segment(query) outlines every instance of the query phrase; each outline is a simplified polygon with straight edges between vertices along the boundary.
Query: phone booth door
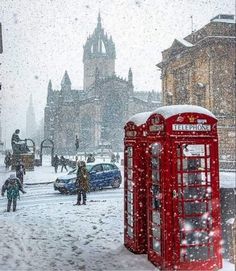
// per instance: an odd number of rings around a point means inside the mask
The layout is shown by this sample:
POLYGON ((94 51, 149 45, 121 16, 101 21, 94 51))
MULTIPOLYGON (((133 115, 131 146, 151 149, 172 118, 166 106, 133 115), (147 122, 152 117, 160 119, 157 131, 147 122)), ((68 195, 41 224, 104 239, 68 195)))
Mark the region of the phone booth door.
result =
POLYGON ((150 164, 148 176, 152 176, 148 181, 147 187, 148 193, 147 192, 148 198, 148 239, 149 237, 148 244, 148 258, 158 266, 163 266, 163 232, 162 209, 164 208, 163 203, 163 197, 162 176, 161 171, 163 164, 162 162, 163 158, 163 145, 161 141, 157 142, 154 142, 149 146, 150 164))
POLYGON ((173 235, 173 264, 177 270, 216 270, 221 267, 220 243, 221 237, 219 195, 218 157, 218 150, 217 143, 212 140, 204 141, 196 143, 181 141, 173 143, 173 184, 172 197, 174 226, 173 235))

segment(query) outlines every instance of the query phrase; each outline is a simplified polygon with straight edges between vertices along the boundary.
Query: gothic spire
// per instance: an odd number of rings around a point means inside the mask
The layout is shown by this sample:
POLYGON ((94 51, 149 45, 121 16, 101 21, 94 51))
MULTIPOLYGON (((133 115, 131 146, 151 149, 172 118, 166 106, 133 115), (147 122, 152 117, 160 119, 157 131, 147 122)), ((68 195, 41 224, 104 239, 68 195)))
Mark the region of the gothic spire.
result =
POLYGON ((61 83, 62 87, 64 85, 71 86, 71 82, 68 74, 66 70, 62 79, 61 83))
POLYGON ((52 83, 50 78, 48 85, 48 91, 52 91, 52 83))
POLYGON ((97 25, 97 29, 101 30, 99 29, 103 28, 101 26, 101 21, 100 10, 98 14, 97 25))
POLYGON ((133 76, 131 68, 129 68, 128 77, 128 81, 129 85, 133 85, 133 76))
POLYGON ((65 92, 71 91, 71 81, 67 72, 66 70, 65 72, 61 82, 61 89, 64 93, 65 92))

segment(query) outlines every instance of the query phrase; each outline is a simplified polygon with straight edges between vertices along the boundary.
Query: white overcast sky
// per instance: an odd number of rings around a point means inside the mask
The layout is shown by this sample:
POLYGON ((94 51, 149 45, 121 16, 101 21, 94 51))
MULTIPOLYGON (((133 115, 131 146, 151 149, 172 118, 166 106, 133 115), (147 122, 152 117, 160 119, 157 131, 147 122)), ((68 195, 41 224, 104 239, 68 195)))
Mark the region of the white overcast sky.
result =
POLYGON ((161 90, 160 73, 155 66, 161 59, 161 52, 169 47, 175 38, 182 38, 191 33, 191 16, 193 16, 193 29, 198 29, 208 23, 211 18, 221 13, 234 14, 235 0, 91 0, 0 0, 0 20, 3 30, 3 53, 0 57, 1 66, 0 71, 3 93, 2 138, 9 137, 16 128, 25 129, 25 116, 29 101, 30 92, 32 93, 36 116, 38 122, 43 116, 46 99, 48 80, 52 80, 53 88, 59 89, 61 80, 65 70, 67 70, 72 82, 72 88, 81 89, 83 85, 83 64, 82 60, 83 46, 89 34, 91 34, 96 26, 98 12, 101 11, 102 25, 107 33, 112 36, 115 43, 117 56, 116 63, 116 74, 122 77, 126 77, 130 66, 133 71, 135 90, 161 90))

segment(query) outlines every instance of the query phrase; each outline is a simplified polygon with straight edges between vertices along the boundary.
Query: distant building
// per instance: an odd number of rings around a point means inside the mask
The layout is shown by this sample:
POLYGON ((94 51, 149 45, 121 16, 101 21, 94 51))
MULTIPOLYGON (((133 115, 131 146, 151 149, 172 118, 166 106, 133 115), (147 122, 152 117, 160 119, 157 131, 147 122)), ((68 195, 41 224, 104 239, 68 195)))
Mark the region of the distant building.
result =
MULTIPOLYGON (((3 149, 2 134, 2 84, 0 80, 0 151, 4 150, 3 149)), ((0 22, 0 54, 4 53, 3 52, 3 48, 2 35, 2 26, 0 22)), ((0 69, 1 67, 1 58, 0 60, 0 69)))
POLYGON ((214 113, 218 119, 218 128, 219 134, 221 167, 228 168, 235 168, 235 121, 236 111, 235 88, 235 46, 236 42, 235 31, 235 16, 222 14, 215 17, 206 25, 197 31, 193 32, 182 40, 175 39, 170 48, 167 49, 162 52, 162 62, 156 65, 162 70, 162 87, 163 101, 164 105, 179 104, 193 104, 202 106, 208 109, 214 113))
POLYGON ((36 122, 34 109, 33 104, 32 94, 30 94, 29 106, 28 107, 26 114, 26 138, 28 138, 33 139, 36 135, 37 127, 36 122))
POLYGON ((128 70, 128 79, 121 78, 115 74, 115 62, 116 56, 115 45, 111 36, 109 38, 102 27, 101 22, 100 13, 98 17, 97 26, 92 35, 88 37, 84 47, 83 61, 84 65, 84 71, 83 90, 74 90, 71 86, 71 82, 67 70, 62 78, 60 90, 53 90, 51 81, 49 81, 48 87, 47 104, 45 108, 44 129, 44 137, 52 139, 55 144, 55 149, 57 153, 75 153, 75 138, 77 134, 80 142, 79 150, 88 151, 93 151, 101 144, 108 142, 113 146, 114 150, 119 150, 123 149, 123 127, 128 118, 132 115, 139 112, 155 109, 160 105, 159 95, 154 91, 141 93, 134 91, 132 69, 128 70))

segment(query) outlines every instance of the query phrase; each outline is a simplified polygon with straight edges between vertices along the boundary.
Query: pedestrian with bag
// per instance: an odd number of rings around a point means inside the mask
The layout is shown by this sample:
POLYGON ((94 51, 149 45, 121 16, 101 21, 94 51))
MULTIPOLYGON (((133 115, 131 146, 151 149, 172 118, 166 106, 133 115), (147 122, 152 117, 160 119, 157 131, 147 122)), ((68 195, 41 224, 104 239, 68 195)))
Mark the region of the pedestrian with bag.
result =
POLYGON ((83 205, 86 205, 87 196, 86 194, 89 190, 89 176, 88 172, 86 168, 86 164, 84 161, 80 161, 78 164, 77 177, 76 181, 77 193, 77 203, 74 205, 81 205, 81 199, 83 205))
POLYGON ((59 162, 59 158, 57 154, 56 154, 54 158, 53 159, 53 164, 55 171, 56 174, 58 169, 58 168, 60 160, 59 162))
POLYGON ((8 198, 7 207, 7 212, 10 212, 11 206, 13 202, 13 212, 17 211, 16 210, 17 200, 18 197, 19 199, 19 192, 20 190, 23 194, 26 193, 23 189, 23 187, 21 181, 14 175, 16 174, 11 174, 9 178, 5 181, 4 185, 2 187, 1 194, 3 197, 6 190, 7 192, 7 200, 8 198))
POLYGON ((68 170, 66 166, 67 166, 66 162, 66 158, 65 160, 64 156, 61 156, 60 158, 61 168, 61 172, 63 172, 64 167, 67 172, 68 170))

